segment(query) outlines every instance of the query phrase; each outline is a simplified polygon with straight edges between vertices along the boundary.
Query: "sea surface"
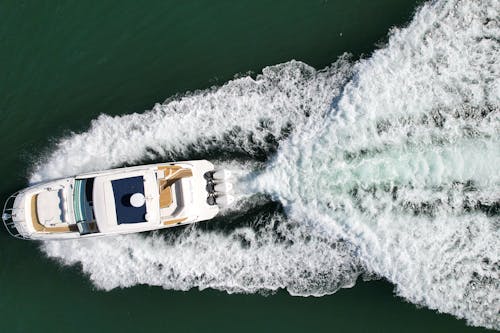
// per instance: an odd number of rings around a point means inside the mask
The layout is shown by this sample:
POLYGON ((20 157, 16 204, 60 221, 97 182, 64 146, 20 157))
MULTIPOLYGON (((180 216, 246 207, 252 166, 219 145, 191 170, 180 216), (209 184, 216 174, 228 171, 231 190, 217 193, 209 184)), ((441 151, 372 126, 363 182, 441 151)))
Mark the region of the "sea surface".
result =
POLYGON ((30 242, 11 239, 3 229, 0 235, 0 332, 150 332, 481 332, 500 329, 500 49, 499 0, 435 1, 370 0, 338 1, 154 1, 146 2, 115 1, 16 1, 0 3, 0 95, 1 199, 29 184, 90 171, 163 161, 205 158, 234 172, 237 204, 212 221, 164 231, 82 241, 30 242))

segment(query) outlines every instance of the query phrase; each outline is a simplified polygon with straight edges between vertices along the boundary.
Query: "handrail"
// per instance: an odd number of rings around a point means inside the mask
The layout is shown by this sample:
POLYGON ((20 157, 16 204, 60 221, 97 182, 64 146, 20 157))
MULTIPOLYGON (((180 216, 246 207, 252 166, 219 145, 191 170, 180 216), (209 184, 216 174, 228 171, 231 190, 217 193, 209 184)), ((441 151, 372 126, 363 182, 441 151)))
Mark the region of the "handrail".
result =
POLYGON ((19 193, 19 190, 8 197, 4 205, 2 213, 2 220, 5 227, 8 233, 13 237, 19 239, 27 240, 30 239, 20 234, 16 228, 13 221, 12 216, 13 206, 15 199, 19 193))

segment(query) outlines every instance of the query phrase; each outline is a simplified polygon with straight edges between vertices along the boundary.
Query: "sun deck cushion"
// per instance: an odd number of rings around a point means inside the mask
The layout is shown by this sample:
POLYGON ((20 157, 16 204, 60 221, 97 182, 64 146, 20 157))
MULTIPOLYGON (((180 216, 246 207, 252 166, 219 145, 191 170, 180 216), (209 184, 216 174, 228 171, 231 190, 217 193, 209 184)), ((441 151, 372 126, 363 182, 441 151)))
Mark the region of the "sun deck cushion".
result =
POLYGON ((63 205, 63 197, 62 190, 50 190, 43 192, 39 193, 37 197, 37 213, 39 221, 44 225, 48 226, 64 222, 63 205))
POLYGON ((144 196, 144 179, 141 175, 137 177, 133 177, 115 180, 111 181, 112 185, 115 203, 117 220, 117 224, 136 223, 146 222, 145 218, 146 210, 146 205, 139 207, 135 207, 130 204, 130 197, 135 193, 142 193, 144 196))

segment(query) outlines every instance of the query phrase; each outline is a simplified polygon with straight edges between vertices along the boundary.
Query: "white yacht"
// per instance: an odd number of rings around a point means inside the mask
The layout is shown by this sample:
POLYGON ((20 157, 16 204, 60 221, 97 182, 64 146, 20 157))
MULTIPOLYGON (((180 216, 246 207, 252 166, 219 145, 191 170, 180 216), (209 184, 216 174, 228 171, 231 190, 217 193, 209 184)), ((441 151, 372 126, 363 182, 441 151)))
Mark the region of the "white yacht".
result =
POLYGON ((7 229, 11 235, 18 238, 44 240, 85 238, 90 237, 142 232, 182 225, 211 219, 218 214, 220 207, 231 204, 234 199, 230 192, 233 186, 228 181, 231 175, 227 170, 215 170, 213 164, 205 160, 155 164, 108 170, 40 183, 15 193, 7 199, 3 210, 2 219, 7 229))

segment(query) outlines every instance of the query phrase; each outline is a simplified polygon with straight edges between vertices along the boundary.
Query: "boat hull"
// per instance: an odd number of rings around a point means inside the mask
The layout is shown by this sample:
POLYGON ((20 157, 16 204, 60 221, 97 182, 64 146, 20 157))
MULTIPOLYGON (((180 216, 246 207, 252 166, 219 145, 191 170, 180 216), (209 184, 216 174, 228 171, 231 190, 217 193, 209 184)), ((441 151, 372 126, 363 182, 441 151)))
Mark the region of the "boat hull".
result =
MULTIPOLYGON (((17 238, 39 240, 57 240, 99 237, 150 231, 184 225, 212 219, 219 213, 219 207, 211 197, 215 195, 209 191, 210 175, 216 172, 212 163, 205 160, 153 164, 94 172, 41 183, 31 186, 12 195, 5 204, 2 219, 10 234, 17 238), (120 223, 118 219, 120 203, 109 199, 117 189, 108 184, 134 177, 142 177, 146 204, 144 221, 132 221, 133 223, 120 223), (80 201, 85 197, 85 193, 78 194, 79 184, 92 179, 92 196, 88 190, 86 195, 92 198, 86 202, 90 213, 86 221, 82 217, 80 201)), ((133 208, 126 204, 127 209, 133 208)))

